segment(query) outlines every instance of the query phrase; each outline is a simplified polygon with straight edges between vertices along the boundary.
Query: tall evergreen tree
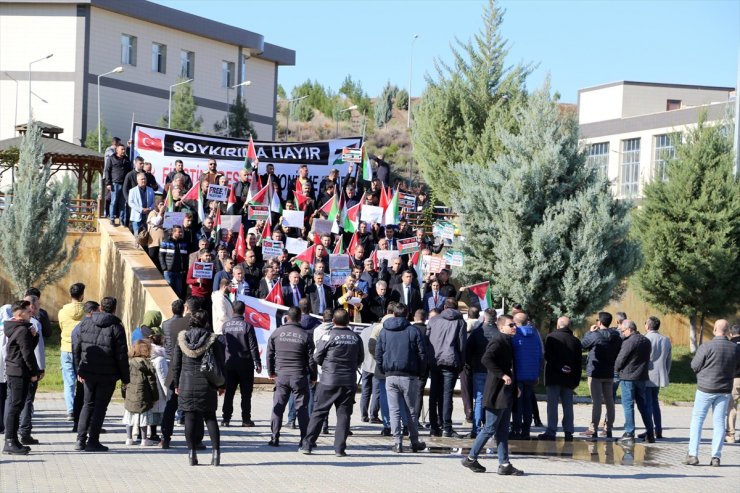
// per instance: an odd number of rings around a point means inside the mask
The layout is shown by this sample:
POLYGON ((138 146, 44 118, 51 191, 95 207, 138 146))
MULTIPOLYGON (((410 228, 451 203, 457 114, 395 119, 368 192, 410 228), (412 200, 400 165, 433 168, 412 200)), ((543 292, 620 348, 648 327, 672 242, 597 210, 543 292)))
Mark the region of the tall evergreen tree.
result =
POLYGON ((376 102, 374 109, 374 120, 377 127, 382 128, 392 118, 393 98, 397 92, 397 88, 388 82, 381 93, 376 102))
POLYGON ((229 118, 228 133, 228 137, 240 138, 247 139, 250 135, 256 140, 257 134, 252 124, 249 119, 249 110, 245 103, 238 93, 235 100, 230 106, 228 114, 220 121, 214 123, 214 131, 219 134, 225 131, 227 127, 225 119, 229 118))
MULTIPOLYGON (((98 127, 96 127, 87 132, 85 140, 84 146, 89 149, 97 151, 98 149, 98 127)), ((100 129, 101 127, 101 137, 100 141, 103 153, 110 144, 112 137, 109 132, 107 128, 101 120, 100 129)))
MULTIPOLYGON (((192 84, 181 84, 176 87, 172 97, 172 119, 170 127, 172 129, 195 132, 200 132, 203 121, 202 117, 196 115, 197 109, 193 92, 192 84)), ((167 126, 167 118, 165 115, 160 122, 161 126, 167 126)), ((183 81, 186 79, 179 78, 177 82, 183 81)))
POLYGON ((437 197, 446 204, 460 189, 456 174, 451 170, 454 163, 465 162, 485 166, 496 159, 502 148, 497 131, 500 128, 516 132, 516 121, 510 113, 526 99, 524 83, 533 67, 517 64, 509 67, 505 59, 508 53, 508 42, 501 37, 500 30, 504 12, 496 6, 494 0, 490 0, 483 14, 484 28, 465 44, 458 39, 452 48, 453 62, 449 65, 439 59, 435 61, 437 79, 427 76, 427 85, 420 103, 413 107, 414 128, 412 134, 415 156, 425 181, 437 192, 437 197))
POLYGON ((453 207, 461 216, 461 231, 465 239, 463 246, 466 255, 463 276, 472 283, 490 279, 494 296, 522 303, 531 317, 542 327, 564 313, 577 320, 601 308, 619 291, 620 283, 636 266, 638 256, 636 244, 628 239, 629 223, 628 215, 629 205, 613 198, 607 181, 585 163, 585 154, 579 149, 577 121, 571 116, 561 115, 556 104, 548 96, 550 88, 546 87, 530 95, 527 103, 517 108, 513 115, 518 133, 502 129, 497 133, 503 148, 496 161, 483 168, 476 163, 459 164, 453 169, 462 191, 451 198, 453 207))
POLYGON ((28 129, 22 140, 12 201, 0 215, 0 263, 12 284, 16 295, 21 296, 29 286, 36 286, 40 289, 62 278, 68 271, 78 252, 80 240, 76 240, 70 252, 65 246, 69 213, 69 192, 62 187, 50 186, 50 162, 44 162, 44 154, 40 128, 35 121, 31 121, 28 129))
POLYGON ((696 128, 687 134, 685 142, 677 144, 676 157, 667 164, 667 181, 657 180, 646 185, 644 190, 645 198, 635 220, 637 238, 641 241, 644 263, 635 277, 636 283, 646 300, 670 312, 685 315, 689 320, 690 352, 696 351, 698 319, 708 315, 719 315, 734 311, 740 298, 740 191, 740 185, 732 176, 733 157, 731 132, 725 132, 726 128, 706 124, 703 117, 696 128))

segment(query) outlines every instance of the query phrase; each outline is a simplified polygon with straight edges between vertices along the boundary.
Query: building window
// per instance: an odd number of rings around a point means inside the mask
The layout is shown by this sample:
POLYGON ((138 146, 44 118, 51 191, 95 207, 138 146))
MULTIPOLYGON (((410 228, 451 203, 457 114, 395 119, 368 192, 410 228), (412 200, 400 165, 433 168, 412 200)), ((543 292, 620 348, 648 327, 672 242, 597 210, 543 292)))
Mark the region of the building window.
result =
POLYGON ((123 34, 121 37, 121 64, 126 65, 136 66, 136 54, 137 38, 134 36, 123 34))
POLYGON ((669 99, 668 98, 666 105, 666 111, 670 111, 677 110, 681 109, 681 100, 669 99))
POLYGON ((235 71, 235 64, 232 62, 222 61, 222 72, 221 83, 222 87, 230 87, 235 85, 234 79, 235 71))
POLYGON ((195 53, 190 51, 181 51, 181 69, 180 73, 182 77, 190 79, 194 78, 194 61, 195 53))
POLYGON ((608 177, 609 149, 609 142, 598 143, 592 144, 588 147, 587 164, 588 165, 596 169, 601 176, 608 177))
POLYGON ((667 167, 671 160, 675 158, 675 145, 679 140, 680 134, 675 133, 673 134, 664 134, 655 136, 654 151, 654 179, 661 180, 665 182, 668 181, 667 172, 667 167))
MULTIPOLYGON (((247 62, 249 58, 249 55, 242 55, 241 72, 241 81, 245 81, 249 79, 247 79, 247 62)), ((246 89, 243 85, 236 89, 239 91, 239 96, 243 99, 246 97, 244 92, 246 89)))
POLYGON ((640 162, 640 138, 622 140, 621 164, 620 171, 621 196, 627 198, 638 196, 639 190, 640 162))
POLYGON ((166 45, 161 44, 157 43, 152 43, 152 71, 164 74, 166 73, 166 45))

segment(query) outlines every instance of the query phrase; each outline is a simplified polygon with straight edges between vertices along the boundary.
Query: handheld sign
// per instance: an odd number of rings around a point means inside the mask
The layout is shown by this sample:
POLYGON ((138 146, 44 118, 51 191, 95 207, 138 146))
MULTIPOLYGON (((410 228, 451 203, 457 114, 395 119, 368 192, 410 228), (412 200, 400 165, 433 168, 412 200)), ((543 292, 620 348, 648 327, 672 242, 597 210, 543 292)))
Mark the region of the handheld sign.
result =
POLYGON ((242 215, 221 215, 221 229, 225 228, 238 233, 241 223, 242 215))
POLYGON ((264 239, 262 242, 262 251, 263 257, 267 259, 277 257, 281 255, 283 250, 283 242, 264 239))
POLYGON ((344 148, 342 152, 342 160, 347 163, 351 162, 352 163, 362 163, 362 149, 354 148, 344 148))
POLYGON ((282 214, 283 218, 283 222, 282 223, 283 227, 293 227, 301 229, 304 228, 304 221, 305 213, 304 211, 284 210, 282 214))
POLYGON ((319 219, 314 219, 313 224, 313 232, 319 235, 326 234, 331 234, 333 226, 335 222, 334 221, 319 219))
POLYGON ((400 239, 397 242, 400 255, 404 255, 416 252, 420 249, 418 240, 414 237, 410 238, 400 239))
POLYGON ((332 270, 330 274, 331 280, 331 286, 342 286, 345 282, 347 277, 351 275, 351 270, 347 269, 343 270, 339 269, 340 270, 332 270))
POLYGON ((349 255, 343 254, 329 254, 329 271, 340 270, 345 270, 350 269, 349 255))
POLYGON ((300 239, 290 237, 286 237, 286 242, 285 246, 289 253, 294 255, 300 253, 304 251, 308 248, 308 242, 300 239))
POLYGON ((413 194, 402 192, 399 191, 398 199, 399 207, 409 209, 415 209, 416 205, 416 196, 413 194))
POLYGON ((212 279, 214 275, 214 263, 194 262, 193 273, 193 278, 200 279, 212 279))
POLYGON ((269 210, 268 206, 260 205, 248 205, 248 220, 264 220, 268 219, 269 215, 269 210))
POLYGON ((361 208, 361 221, 365 222, 369 224, 377 223, 381 223, 383 216, 383 208, 378 206, 373 206, 363 205, 361 208))
POLYGON ((208 191, 206 199, 215 201, 226 202, 228 201, 230 191, 230 187, 212 184, 208 186, 208 191))
POLYGON ((447 263, 451 266, 456 267, 462 267, 464 264, 464 252, 457 250, 450 250, 445 253, 443 257, 447 263))
POLYGON ((171 229, 175 225, 181 225, 182 227, 185 215, 185 212, 165 212, 163 223, 163 229, 171 229))

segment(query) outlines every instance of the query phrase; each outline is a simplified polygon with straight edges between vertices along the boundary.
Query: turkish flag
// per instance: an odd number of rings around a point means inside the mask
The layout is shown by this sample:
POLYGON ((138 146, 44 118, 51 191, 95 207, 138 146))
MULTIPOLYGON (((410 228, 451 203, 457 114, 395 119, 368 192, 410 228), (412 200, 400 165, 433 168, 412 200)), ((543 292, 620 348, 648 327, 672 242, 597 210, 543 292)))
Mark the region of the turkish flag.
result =
POLYGON ((162 140, 157 138, 152 137, 139 129, 137 136, 138 150, 148 150, 158 152, 163 152, 163 147, 162 140))
POLYGON ((259 328, 270 331, 271 327, 271 322, 270 317, 268 314, 260 312, 254 308, 248 305, 245 305, 245 320, 256 328, 259 328))
POLYGON ((282 286, 280 282, 275 282, 275 283, 269 294, 266 296, 265 300, 279 305, 284 305, 282 290, 282 286))

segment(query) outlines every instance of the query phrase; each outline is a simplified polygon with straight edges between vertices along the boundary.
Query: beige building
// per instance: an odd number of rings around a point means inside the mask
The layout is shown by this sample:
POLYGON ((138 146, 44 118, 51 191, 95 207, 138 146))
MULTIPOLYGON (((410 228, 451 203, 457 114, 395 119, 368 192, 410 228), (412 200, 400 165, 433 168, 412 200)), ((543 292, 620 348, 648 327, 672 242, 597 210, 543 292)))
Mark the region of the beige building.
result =
POLYGON ((14 125, 27 122, 30 98, 34 118, 65 128, 61 139, 78 144, 97 126, 98 76, 122 66, 123 72, 110 74, 100 78, 101 119, 110 132, 126 141, 130 135, 132 119, 144 123, 155 124, 167 114, 170 88, 181 77, 190 78, 199 114, 203 118, 202 131, 213 132, 215 122, 223 120, 227 109, 227 97, 232 103, 238 90, 245 98, 253 125, 260 139, 271 140, 275 133, 278 66, 295 64, 295 52, 266 42, 262 35, 143 0, 0 0, 0 140, 15 137, 14 125), (251 85, 228 89, 245 81, 251 81, 251 85))
POLYGON ((665 179, 665 161, 674 155, 678 136, 697 123, 704 111, 709 121, 718 121, 733 114, 735 92, 734 88, 620 81, 579 90, 578 113, 581 140, 588 145, 588 160, 606 173, 613 185, 613 191, 618 198, 641 198, 644 183, 654 179, 665 179))

